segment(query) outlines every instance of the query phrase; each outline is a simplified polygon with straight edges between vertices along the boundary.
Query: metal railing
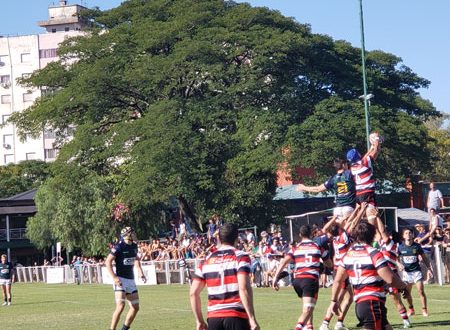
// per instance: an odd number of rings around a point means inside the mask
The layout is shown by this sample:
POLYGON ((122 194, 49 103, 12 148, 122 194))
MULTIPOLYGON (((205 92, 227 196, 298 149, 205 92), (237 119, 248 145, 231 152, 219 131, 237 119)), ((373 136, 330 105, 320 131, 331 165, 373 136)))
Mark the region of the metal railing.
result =
MULTIPOLYGON (((15 240, 28 239, 26 236, 26 228, 14 228, 9 230, 10 240, 15 240)), ((7 239, 7 229, 0 229, 0 241, 6 241, 7 239)))

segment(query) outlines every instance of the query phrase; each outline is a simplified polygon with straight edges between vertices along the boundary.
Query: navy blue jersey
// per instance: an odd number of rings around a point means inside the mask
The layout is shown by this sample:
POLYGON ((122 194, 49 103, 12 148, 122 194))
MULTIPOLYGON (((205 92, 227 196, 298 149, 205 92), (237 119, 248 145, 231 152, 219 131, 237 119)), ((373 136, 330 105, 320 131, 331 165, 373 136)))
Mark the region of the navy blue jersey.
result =
POLYGON ((134 272, 133 274, 134 263, 136 259, 138 250, 137 244, 133 243, 131 244, 127 244, 122 241, 116 245, 112 248, 110 254, 115 257, 116 269, 116 274, 117 276, 129 279, 134 279, 134 272))
POLYGON ((418 256, 424 254, 422 247, 414 242, 409 246, 403 243, 399 245, 398 250, 400 260, 404 266, 404 271, 409 272, 419 271, 421 270, 418 256))
POLYGON ((354 207, 356 202, 356 191, 354 178, 350 170, 346 170, 341 173, 338 173, 329 178, 323 185, 329 190, 333 190, 336 195, 335 199, 337 207, 346 206, 350 206, 354 207))
POLYGON ((0 261, 0 279, 4 279, 8 280, 11 279, 13 272, 13 265, 9 262, 1 263, 0 261))

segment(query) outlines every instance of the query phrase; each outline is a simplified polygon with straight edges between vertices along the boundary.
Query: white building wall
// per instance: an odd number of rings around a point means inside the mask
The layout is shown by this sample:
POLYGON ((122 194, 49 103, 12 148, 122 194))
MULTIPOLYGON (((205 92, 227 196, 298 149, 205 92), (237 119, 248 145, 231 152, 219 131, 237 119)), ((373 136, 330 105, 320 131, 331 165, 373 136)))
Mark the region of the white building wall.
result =
MULTIPOLYGON (((41 96, 41 91, 38 89, 31 89, 22 86, 17 83, 17 79, 22 77, 44 67, 49 63, 58 59, 55 51, 60 43, 66 38, 72 36, 78 35, 82 32, 74 31, 64 32, 13 37, 6 37, 0 38, 0 76, 5 80, 8 75, 10 84, 0 84, 0 123, 6 121, 9 115, 17 111, 22 111, 32 105, 35 99, 41 96)), ((31 159, 39 159, 47 161, 53 161, 57 155, 57 151, 53 147, 54 138, 48 138, 48 134, 43 133, 36 139, 28 138, 24 141, 20 141, 17 135, 15 125, 9 124, 0 128, 0 165, 5 165, 12 162, 17 163, 24 160, 31 159)))

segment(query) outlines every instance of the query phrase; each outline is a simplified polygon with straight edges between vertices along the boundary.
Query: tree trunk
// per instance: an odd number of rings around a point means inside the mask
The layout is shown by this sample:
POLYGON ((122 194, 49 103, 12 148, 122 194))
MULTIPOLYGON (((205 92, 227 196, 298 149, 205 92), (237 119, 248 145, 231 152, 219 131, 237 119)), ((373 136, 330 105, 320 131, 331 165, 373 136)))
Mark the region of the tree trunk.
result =
POLYGON ((203 232, 202 224, 197 222, 197 218, 190 207, 186 199, 182 196, 178 196, 178 203, 180 210, 181 216, 185 218, 189 223, 193 229, 199 232, 203 232))

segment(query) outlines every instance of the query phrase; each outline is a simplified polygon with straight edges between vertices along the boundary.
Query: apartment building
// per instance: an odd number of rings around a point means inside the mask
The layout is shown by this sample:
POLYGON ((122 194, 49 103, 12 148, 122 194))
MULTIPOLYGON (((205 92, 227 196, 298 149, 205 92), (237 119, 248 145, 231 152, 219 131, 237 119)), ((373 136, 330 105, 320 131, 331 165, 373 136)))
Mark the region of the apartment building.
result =
POLYGON ((24 160, 38 159, 52 162, 56 157, 59 151, 54 147, 55 137, 51 130, 43 130, 41 135, 36 139, 28 137, 23 142, 18 138, 15 126, 6 122, 13 112, 22 111, 32 105, 36 98, 40 97, 43 91, 39 89, 29 89, 18 84, 17 79, 28 76, 36 70, 42 69, 49 63, 58 59, 58 54, 57 50, 60 43, 67 38, 81 34, 81 30, 86 23, 80 17, 80 12, 84 7, 77 5, 70 5, 65 1, 59 1, 59 5, 48 7, 48 19, 37 23, 47 31, 37 35, 15 36, 0 36, 0 121, 3 125, 0 129, 0 165, 5 165, 11 163, 17 163, 24 160))

